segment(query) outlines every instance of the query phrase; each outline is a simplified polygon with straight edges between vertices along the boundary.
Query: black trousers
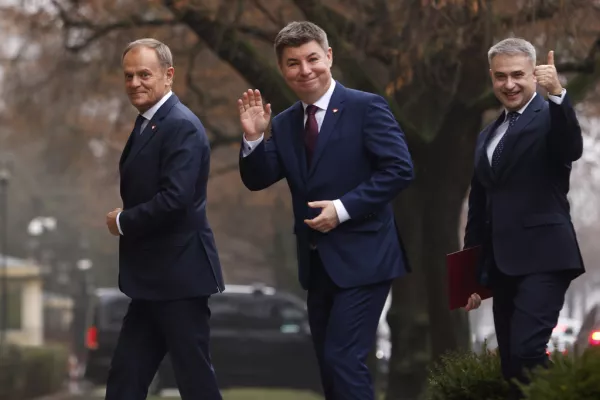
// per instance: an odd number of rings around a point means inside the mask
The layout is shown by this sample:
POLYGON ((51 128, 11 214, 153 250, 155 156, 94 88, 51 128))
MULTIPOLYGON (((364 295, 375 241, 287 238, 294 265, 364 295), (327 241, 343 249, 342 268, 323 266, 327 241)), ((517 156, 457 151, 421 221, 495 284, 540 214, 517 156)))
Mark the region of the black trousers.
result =
MULTIPOLYGON (((547 365, 549 359, 546 352, 546 348, 563 306, 566 292, 573 277, 573 273, 569 271, 564 271, 540 273, 521 276, 507 276, 494 267, 490 276, 493 293, 493 313, 499 353, 504 377, 510 381, 514 378, 522 382, 526 382, 525 370, 547 365)), ((511 399, 517 399, 521 398, 520 392, 515 385, 511 385, 511 399)))
POLYGON ((146 400, 148 388, 158 368, 166 353, 170 355, 180 393, 183 400, 222 400, 221 394, 218 389, 215 373, 212 367, 209 350, 209 321, 210 313, 207 302, 207 297, 168 301, 147 301, 133 300, 125 317, 111 365, 107 385, 105 400, 146 400))

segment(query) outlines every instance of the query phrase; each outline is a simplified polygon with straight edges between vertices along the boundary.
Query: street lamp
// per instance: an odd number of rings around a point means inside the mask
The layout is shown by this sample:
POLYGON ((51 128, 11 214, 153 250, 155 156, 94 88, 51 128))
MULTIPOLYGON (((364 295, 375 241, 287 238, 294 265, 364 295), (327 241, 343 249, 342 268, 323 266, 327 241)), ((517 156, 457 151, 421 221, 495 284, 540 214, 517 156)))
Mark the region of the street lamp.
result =
POLYGON ((2 195, 1 204, 2 229, 0 254, 2 255, 1 262, 2 277, 0 291, 2 296, 0 301, 1 305, 0 334, 0 350, 3 350, 6 339, 6 332, 8 328, 8 265, 7 267, 8 242, 7 238, 8 234, 8 187, 10 179, 10 171, 8 161, 4 160, 0 160, 0 194, 2 195))
POLYGON ((51 232, 56 230, 57 226, 57 221, 55 217, 37 216, 30 221, 27 227, 27 231, 31 238, 31 242, 30 247, 31 255, 40 265, 41 270, 43 274, 47 274, 51 272, 49 267, 46 265, 40 252, 42 236, 45 232, 51 232))

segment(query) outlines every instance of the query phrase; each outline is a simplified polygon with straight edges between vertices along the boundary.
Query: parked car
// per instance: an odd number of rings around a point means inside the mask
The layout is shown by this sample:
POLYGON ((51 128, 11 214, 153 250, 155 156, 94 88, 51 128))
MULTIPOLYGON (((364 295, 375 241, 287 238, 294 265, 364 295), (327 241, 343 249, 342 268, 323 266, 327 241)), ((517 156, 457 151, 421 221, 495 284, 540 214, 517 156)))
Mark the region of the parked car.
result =
POLYGON ((581 355, 587 348, 596 347, 600 348, 600 304, 597 304, 592 307, 583 320, 573 347, 576 354, 581 355))
MULTIPOLYGON (((228 285, 225 292, 211 297, 209 301, 211 312, 211 356, 220 387, 280 387, 311 390, 320 393, 321 389, 318 368, 313 349, 304 301, 296 296, 270 287, 254 286, 228 285)), ((92 304, 86 338, 87 356, 85 372, 85 378, 97 385, 105 385, 112 355, 116 345, 123 318, 131 301, 116 288, 104 288, 96 291, 92 304)), ((154 394, 165 388, 173 388, 177 386, 168 354, 160 366, 149 390, 154 394)))
MULTIPOLYGON (((551 337, 547 345, 546 351, 548 355, 552 355, 556 351, 560 352, 564 354, 570 352, 573 346, 579 330, 579 321, 575 319, 565 318, 562 317, 558 319, 557 324, 553 330, 551 337)), ((496 350, 498 346, 496 334, 495 331, 489 334, 486 338, 486 342, 488 350, 496 350)))

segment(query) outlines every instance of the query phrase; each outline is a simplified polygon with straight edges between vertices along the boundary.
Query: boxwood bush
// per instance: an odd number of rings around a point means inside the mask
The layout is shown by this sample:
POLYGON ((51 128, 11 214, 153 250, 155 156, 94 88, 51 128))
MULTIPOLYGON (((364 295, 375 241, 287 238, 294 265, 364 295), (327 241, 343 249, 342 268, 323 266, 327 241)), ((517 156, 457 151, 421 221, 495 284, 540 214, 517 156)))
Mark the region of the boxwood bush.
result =
POLYGON ((60 390, 67 376, 67 352, 63 347, 55 346, 29 347, 20 347, 12 346, 0 352, 0 399, 7 400, 26 400, 50 394, 60 390))

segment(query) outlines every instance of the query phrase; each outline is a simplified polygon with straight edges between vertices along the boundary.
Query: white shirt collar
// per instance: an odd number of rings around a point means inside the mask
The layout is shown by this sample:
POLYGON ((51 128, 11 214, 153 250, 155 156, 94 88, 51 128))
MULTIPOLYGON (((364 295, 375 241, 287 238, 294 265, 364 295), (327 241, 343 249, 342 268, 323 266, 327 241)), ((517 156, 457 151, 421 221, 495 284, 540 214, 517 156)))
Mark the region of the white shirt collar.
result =
MULTIPOLYGON (((534 92, 532 96, 528 102, 520 109, 517 111, 519 115, 522 115, 525 110, 529 105, 535 97, 537 94, 537 92, 534 92)), ((504 120, 505 122, 508 117, 508 114, 509 112, 506 108, 505 111, 505 116, 504 120)))
POLYGON ((141 115, 147 120, 150 121, 163 104, 169 99, 172 94, 173 94, 171 90, 166 94, 153 106, 141 115))
MULTIPOLYGON (((321 110, 327 110, 329 104, 334 91, 336 84, 336 82, 332 77, 330 86, 323 96, 317 100, 314 104, 316 106, 321 110)), ((305 112, 306 111, 306 107, 309 105, 303 102, 302 101, 302 105, 305 112)))

